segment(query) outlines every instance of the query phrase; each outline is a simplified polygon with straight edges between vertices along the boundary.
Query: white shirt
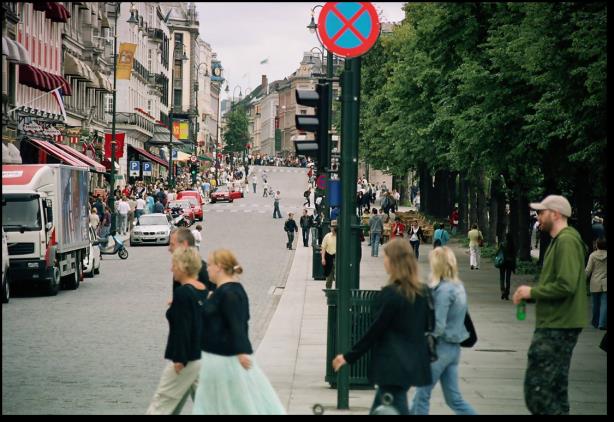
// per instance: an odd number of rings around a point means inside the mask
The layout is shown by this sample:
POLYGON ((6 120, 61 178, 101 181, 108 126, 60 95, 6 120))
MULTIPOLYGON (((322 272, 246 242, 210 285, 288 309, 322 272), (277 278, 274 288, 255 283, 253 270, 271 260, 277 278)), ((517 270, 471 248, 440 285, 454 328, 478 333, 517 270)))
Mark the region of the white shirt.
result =
POLYGON ((198 249, 199 248, 201 243, 202 237, 200 231, 199 231, 196 229, 192 229, 191 232, 193 234, 195 241, 195 245, 198 249))
POLYGON ((143 210, 146 204, 146 203, 142 198, 138 198, 136 201, 136 209, 139 210, 143 210))
POLYGON ((121 214, 127 215, 129 213, 130 209, 130 207, 128 203, 124 201, 120 201, 118 207, 118 212, 121 214))

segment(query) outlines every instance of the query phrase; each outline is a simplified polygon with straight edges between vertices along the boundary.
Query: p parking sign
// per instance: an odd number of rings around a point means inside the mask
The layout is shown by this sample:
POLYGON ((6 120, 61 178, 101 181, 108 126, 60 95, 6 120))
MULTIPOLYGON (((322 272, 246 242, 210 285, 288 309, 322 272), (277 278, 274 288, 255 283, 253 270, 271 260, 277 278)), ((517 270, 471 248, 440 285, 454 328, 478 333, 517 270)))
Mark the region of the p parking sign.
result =
POLYGON ((140 162, 138 161, 130 161, 129 164, 129 172, 130 176, 140 176, 140 162))
POLYGON ((143 176, 152 176, 152 163, 150 162, 144 162, 142 163, 143 167, 143 176))

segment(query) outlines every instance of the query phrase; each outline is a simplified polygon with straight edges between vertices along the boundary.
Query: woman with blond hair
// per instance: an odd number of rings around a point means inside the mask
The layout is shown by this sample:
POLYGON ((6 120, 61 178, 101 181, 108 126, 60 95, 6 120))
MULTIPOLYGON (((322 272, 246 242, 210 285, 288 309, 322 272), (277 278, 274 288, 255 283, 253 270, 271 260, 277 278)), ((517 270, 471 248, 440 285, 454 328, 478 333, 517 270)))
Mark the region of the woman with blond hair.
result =
POLYGON ((201 345, 202 351, 200 378, 192 414, 285 414, 285 410, 272 386, 252 357, 253 351, 248 335, 249 307, 247 294, 237 278, 243 271, 232 251, 219 249, 209 254, 207 268, 210 280, 217 286, 205 303, 203 315, 204 327, 204 334, 201 345))
POLYGON ((197 280, 197 276, 201 267, 201 258, 196 249, 191 247, 185 248, 176 248, 172 255, 172 270, 174 278, 181 285, 174 290, 171 304, 166 313, 166 317, 169 322, 169 334, 165 354, 165 358, 172 361, 164 370, 155 394, 146 414, 179 414, 190 392, 193 398, 200 369, 201 347, 200 341, 203 333, 202 307, 206 299, 206 289, 204 284, 197 280))
POLYGON ((435 328, 432 335, 437 339, 437 360, 431 363, 432 384, 418 388, 412 402, 410 414, 428 414, 431 391, 440 380, 446 404, 457 414, 477 414, 472 406, 463 399, 458 384, 458 366, 460 358, 460 343, 469 337, 469 333, 465 328, 464 322, 467 311, 467 299, 465 289, 462 282, 458 277, 457 261, 452 250, 447 247, 438 247, 430 251, 429 258, 431 270, 430 279, 430 285, 433 290, 433 294, 435 309, 435 328))
POLYGON ((419 386, 430 385, 431 381, 430 357, 425 335, 427 324, 427 310, 426 287, 419 279, 417 260, 409 244, 397 237, 384 245, 384 267, 389 276, 388 284, 382 288, 379 298, 379 307, 374 321, 365 334, 353 347, 351 351, 336 356, 332 363, 336 372, 346 363, 354 363, 369 350, 372 350, 372 370, 368 378, 378 386, 371 412, 380 405, 385 394, 390 394, 393 398, 393 405, 400 414, 409 415, 407 392, 411 386, 419 386))

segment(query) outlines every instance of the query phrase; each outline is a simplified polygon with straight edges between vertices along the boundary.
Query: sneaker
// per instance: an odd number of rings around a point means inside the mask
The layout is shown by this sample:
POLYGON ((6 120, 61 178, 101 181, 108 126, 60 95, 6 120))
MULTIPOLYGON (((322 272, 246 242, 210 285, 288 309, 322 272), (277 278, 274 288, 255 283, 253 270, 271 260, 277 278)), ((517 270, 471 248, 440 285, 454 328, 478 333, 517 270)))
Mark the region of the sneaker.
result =
POLYGON ((470 268, 472 271, 474 268, 473 264, 470 268))

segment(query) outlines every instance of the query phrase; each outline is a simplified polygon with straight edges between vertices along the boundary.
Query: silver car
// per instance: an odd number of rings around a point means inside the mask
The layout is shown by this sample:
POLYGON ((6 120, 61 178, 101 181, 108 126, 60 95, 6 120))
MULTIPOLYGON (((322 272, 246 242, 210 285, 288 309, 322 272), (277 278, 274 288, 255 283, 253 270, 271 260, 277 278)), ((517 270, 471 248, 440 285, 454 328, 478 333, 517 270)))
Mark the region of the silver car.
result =
POLYGON ((145 214, 140 216, 130 233, 130 246, 141 244, 157 244, 168 245, 170 241, 170 234, 172 227, 169 215, 161 213, 154 213, 152 214, 145 214))

